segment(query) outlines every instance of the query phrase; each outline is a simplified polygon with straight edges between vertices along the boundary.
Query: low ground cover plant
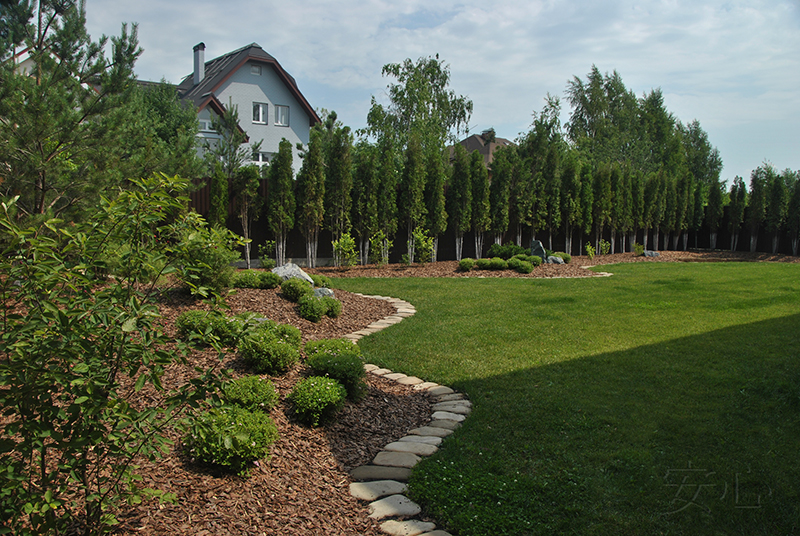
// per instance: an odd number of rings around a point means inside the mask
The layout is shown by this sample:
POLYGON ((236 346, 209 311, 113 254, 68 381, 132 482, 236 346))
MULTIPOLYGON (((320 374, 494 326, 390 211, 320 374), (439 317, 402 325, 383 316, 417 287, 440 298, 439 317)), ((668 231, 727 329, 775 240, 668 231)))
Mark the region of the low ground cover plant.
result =
POLYGON ((281 283, 281 277, 270 271, 246 270, 240 270, 234 274, 231 285, 235 288, 276 289, 281 283))
POLYGON ((339 410, 343 408, 347 392, 340 382, 332 378, 312 376, 298 382, 287 398, 294 404, 295 415, 300 422, 315 427, 331 420, 339 410))
POLYGON ((302 297, 313 295, 313 286, 307 281, 297 278, 292 278, 282 282, 281 287, 281 292, 286 299, 295 303, 299 302, 302 297))
POLYGON ((345 387, 348 397, 353 400, 360 400, 366 393, 366 389, 364 364, 359 347, 346 339, 339 339, 328 341, 317 341, 313 343, 307 343, 305 350, 308 357, 306 363, 311 370, 313 375, 329 377, 337 380, 345 387))
POLYGON ((222 394, 224 399, 228 404, 237 406, 250 411, 260 410, 268 412, 279 400, 279 396, 275 389, 273 384, 269 379, 260 377, 256 375, 247 375, 224 383, 222 387, 222 394))
POLYGON ((250 332, 244 337, 239 346, 239 352, 245 364, 255 372, 260 374, 264 373, 273 375, 283 373, 299 361, 300 355, 298 348, 293 344, 280 337, 270 329, 257 329, 250 332))
POLYGON ((235 406, 224 406, 205 411, 192 418, 187 427, 187 431, 183 441, 189 455, 200 462, 217 466, 238 474, 245 474, 250 463, 269 457, 271 445, 278 439, 278 431, 270 416, 262 411, 251 411, 235 406))
POLYGON ((327 304, 319 297, 311 295, 305 295, 300 298, 298 302, 299 308, 299 315, 303 318, 312 322, 319 322, 324 317, 327 312, 328 308, 327 304))

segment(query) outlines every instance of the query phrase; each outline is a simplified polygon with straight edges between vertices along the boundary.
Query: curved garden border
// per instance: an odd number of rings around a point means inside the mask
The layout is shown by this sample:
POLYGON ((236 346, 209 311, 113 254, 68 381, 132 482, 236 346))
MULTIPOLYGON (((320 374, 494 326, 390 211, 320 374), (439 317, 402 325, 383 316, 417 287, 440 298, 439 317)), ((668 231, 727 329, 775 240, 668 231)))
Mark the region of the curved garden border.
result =
MULTIPOLYGON (((426 392, 433 402, 431 420, 426 426, 409 430, 406 436, 385 446, 375 457, 371 464, 355 468, 350 473, 353 481, 350 485, 350 494, 360 500, 369 502, 369 517, 381 521, 381 530, 393 536, 451 536, 447 531, 437 529, 434 523, 414 519, 421 513, 421 507, 406 497, 407 483, 412 467, 424 457, 434 454, 445 437, 453 433, 470 412, 472 404, 464 394, 456 392, 451 388, 376 366, 372 364, 365 364, 365 371, 426 392)), ((416 310, 410 303, 396 298, 358 294, 360 296, 388 301, 395 307, 396 313, 370 324, 365 328, 345 336, 355 342, 364 337, 398 323, 415 314, 416 310)))

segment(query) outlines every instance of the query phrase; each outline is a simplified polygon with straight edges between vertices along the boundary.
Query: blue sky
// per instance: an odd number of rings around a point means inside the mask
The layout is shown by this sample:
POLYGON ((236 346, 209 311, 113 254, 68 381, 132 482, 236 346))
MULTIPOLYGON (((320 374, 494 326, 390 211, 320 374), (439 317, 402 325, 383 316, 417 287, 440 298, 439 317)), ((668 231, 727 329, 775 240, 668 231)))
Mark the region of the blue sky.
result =
MULTIPOLYGON (((192 71, 192 46, 204 41, 207 60, 255 41, 290 71, 312 106, 336 111, 343 122, 356 129, 364 126, 372 95, 385 103, 388 80, 380 75, 383 64, 438 54, 450 66, 452 90, 473 100, 472 134, 493 126, 499 136, 513 139, 530 128, 532 112, 541 110, 547 92, 562 98, 568 81, 574 76, 584 79, 594 63, 603 72, 618 71, 627 87, 639 95, 660 86, 668 110, 684 123, 697 119, 721 154, 725 181, 739 174, 748 180, 750 171, 767 159, 779 169, 800 169, 800 0, 746 1, 562 1, 510 0, 501 3, 467 0, 457 3, 410 0, 400 3, 391 0, 278 2, 270 0, 189 0, 152 1, 87 0, 88 28, 93 37, 119 34, 122 22, 139 23, 139 40, 144 51, 135 68, 140 79, 178 81, 192 71)), ((569 106, 564 102, 564 120, 568 119, 569 106)))

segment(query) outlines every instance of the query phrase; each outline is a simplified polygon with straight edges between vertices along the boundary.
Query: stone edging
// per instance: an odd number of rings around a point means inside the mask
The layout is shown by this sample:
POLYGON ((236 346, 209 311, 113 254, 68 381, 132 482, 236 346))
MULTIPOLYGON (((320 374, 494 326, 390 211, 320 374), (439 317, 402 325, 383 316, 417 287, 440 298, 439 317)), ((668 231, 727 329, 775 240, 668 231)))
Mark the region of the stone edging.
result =
MULTIPOLYGON (((385 446, 376 456, 370 464, 355 468, 350 473, 353 481, 350 485, 350 494, 360 500, 369 502, 369 517, 381 521, 381 530, 392 536, 452 536, 447 531, 437 530, 434 523, 414 519, 421 511, 421 507, 403 495, 407 490, 407 482, 413 466, 425 456, 429 456, 436 452, 444 437, 451 435, 471 411, 471 403, 464 394, 456 392, 451 388, 376 366, 372 364, 365 364, 365 371, 426 392, 433 402, 431 420, 426 426, 409 430, 406 436, 385 446)), ((369 325, 365 328, 345 336, 355 343, 363 337, 391 326, 414 314, 416 310, 410 303, 396 298, 356 294, 360 296, 388 301, 395 307, 396 313, 369 325)))

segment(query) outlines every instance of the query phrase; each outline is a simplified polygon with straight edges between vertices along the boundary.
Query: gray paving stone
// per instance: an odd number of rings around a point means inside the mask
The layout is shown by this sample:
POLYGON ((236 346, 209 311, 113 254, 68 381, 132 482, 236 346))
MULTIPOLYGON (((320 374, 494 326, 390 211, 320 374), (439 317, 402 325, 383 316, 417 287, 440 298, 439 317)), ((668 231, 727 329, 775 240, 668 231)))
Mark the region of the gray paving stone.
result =
POLYGON ((440 386, 439 385, 439 384, 432 382, 423 382, 423 383, 415 385, 413 389, 422 390, 426 390, 440 386))
POLYGON ((372 374, 380 376, 391 373, 392 371, 388 369, 382 368, 371 371, 372 374))
POLYGON ((372 502, 386 496, 404 493, 407 489, 407 484, 398 481, 390 480, 379 480, 368 482, 354 482, 349 485, 350 492, 352 496, 358 499, 372 502))
POLYGON ((435 420, 430 422, 427 426, 431 427, 444 428, 450 430, 454 430, 460 426, 462 423, 450 420, 435 420))
POLYGON ((451 394, 441 395, 434 398, 436 403, 443 402, 463 400, 467 400, 466 394, 461 393, 453 393, 451 394))
POLYGON ((434 408, 450 406, 457 407, 461 406, 462 407, 472 407, 472 402, 465 399, 459 400, 445 400, 447 401, 436 400, 434 403, 434 408))
POLYGON ((464 404, 458 404, 451 402, 445 402, 432 405, 432 411, 442 411, 464 415, 468 415, 471 411, 471 407, 464 404))
POLYGON ((417 455, 405 452, 398 452, 380 451, 375 457, 373 461, 374 465, 390 466, 394 467, 411 468, 415 466, 419 462, 421 458, 417 455))
POLYGON ((392 495, 373 502, 369 504, 370 518, 377 519, 383 519, 391 517, 409 517, 417 515, 421 512, 421 507, 409 499, 402 495, 392 495))
POLYGON ((465 416, 460 414, 444 411, 435 411, 431 416, 432 419, 437 420, 450 420, 458 422, 465 420, 465 416))
POLYGON ((388 373, 390 374, 385 374, 384 377, 391 380, 399 380, 407 377, 407 375, 400 373, 388 373))
POLYGON ((436 427, 429 426, 413 429, 407 433, 415 435, 426 436, 445 437, 453 433, 453 431, 448 429, 436 427))
POLYGON ((447 394, 451 394, 455 392, 454 390, 446 386, 438 386, 428 390, 427 393, 432 396, 438 396, 447 394))
POLYGON ((370 372, 374 370, 379 370, 377 369, 381 368, 376 365, 372 364, 366 364, 365 363, 364 368, 366 372, 370 372))
POLYGON ((397 441, 402 442, 409 442, 422 443, 430 445, 439 446, 443 441, 441 437, 431 436, 410 435, 401 438, 397 441))
POLYGON ((380 525, 381 530, 391 536, 418 536, 423 533, 436 528, 434 523, 413 520, 401 521, 389 520, 380 525))
POLYGON ((396 315, 397 316, 406 318, 414 315, 416 313, 410 312, 397 312, 396 315))
POLYGON ((393 480, 403 482, 407 482, 410 476, 411 472, 410 468, 368 465, 355 468, 350 471, 351 478, 358 481, 393 480))
POLYGON ((396 452, 404 452, 422 456, 429 456, 433 454, 438 450, 437 446, 422 443, 410 442, 402 442, 398 441, 390 443, 383 448, 385 451, 396 452))
POLYGON ((408 376, 408 377, 397 380, 397 382, 403 385, 417 385, 423 383, 423 380, 417 377, 412 376, 408 376))

